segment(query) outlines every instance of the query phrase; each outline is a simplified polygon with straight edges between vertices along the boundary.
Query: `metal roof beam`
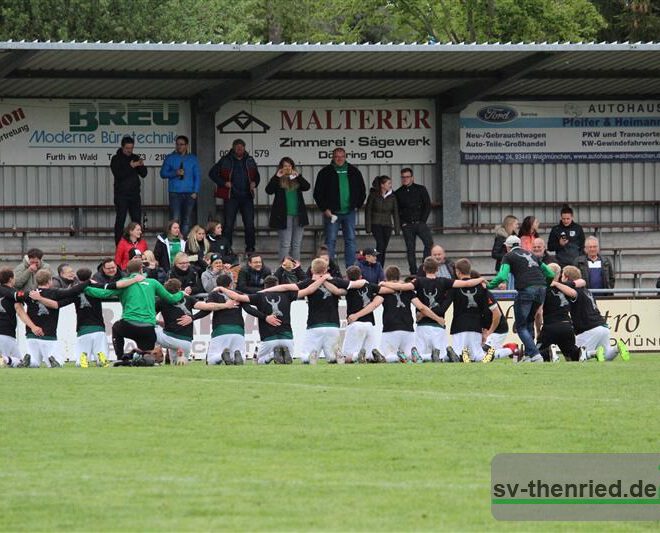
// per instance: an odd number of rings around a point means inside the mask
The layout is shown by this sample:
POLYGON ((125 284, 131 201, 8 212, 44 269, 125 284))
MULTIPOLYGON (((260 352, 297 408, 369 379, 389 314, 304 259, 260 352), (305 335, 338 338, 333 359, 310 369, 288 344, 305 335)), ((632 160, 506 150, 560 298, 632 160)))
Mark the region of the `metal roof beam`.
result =
POLYGON ((551 52, 537 52, 502 69, 498 72, 494 83, 485 84, 481 82, 470 82, 437 95, 441 103, 440 108, 445 112, 454 112, 462 110, 468 104, 503 88, 513 83, 533 71, 545 65, 556 61, 558 55, 551 52))
POLYGON ((656 79, 660 78, 660 69, 646 70, 641 69, 621 70, 581 70, 549 70, 532 72, 524 76, 525 79, 553 79, 560 80, 583 79, 656 79))
POLYGON ((0 79, 7 77, 9 74, 27 61, 39 52, 35 51, 29 50, 15 50, 10 52, 5 52, 0 55, 0 79))
POLYGON ((247 92, 259 84, 269 79, 275 74, 296 59, 304 55, 302 52, 286 52, 251 69, 249 79, 245 81, 236 81, 226 82, 217 86, 203 91, 194 96, 198 103, 197 107, 199 111, 206 112, 215 112, 224 104, 247 92))

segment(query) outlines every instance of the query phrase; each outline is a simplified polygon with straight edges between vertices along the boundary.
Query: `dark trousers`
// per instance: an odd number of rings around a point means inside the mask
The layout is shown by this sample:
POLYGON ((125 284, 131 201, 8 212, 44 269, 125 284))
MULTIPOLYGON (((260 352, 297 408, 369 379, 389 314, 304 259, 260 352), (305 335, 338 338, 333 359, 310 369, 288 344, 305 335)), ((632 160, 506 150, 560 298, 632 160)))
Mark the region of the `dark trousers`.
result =
POLYGON ((135 197, 114 197, 114 203, 116 210, 116 216, 114 228, 115 242, 118 243, 122 236, 124 230, 126 217, 129 213, 132 222, 136 222, 142 224, 141 211, 141 199, 139 195, 135 197))
POLYGON ((193 212, 196 205, 196 199, 192 198, 192 193, 177 193, 169 192, 169 215, 171 220, 175 220, 179 222, 182 235, 184 239, 187 239, 193 220, 193 212))
POLYGON ((579 361, 580 351, 575 342, 575 335, 573 327, 570 322, 560 322, 558 323, 544 324, 539 339, 540 346, 539 350, 545 359, 545 354, 549 351, 550 345, 555 344, 557 345, 567 361, 579 361))
POLYGON ((124 346, 125 338, 128 338, 136 342, 138 350, 145 352, 153 350, 156 342, 156 335, 154 326, 147 324, 137 326, 123 319, 121 319, 113 324, 112 328, 113 344, 118 361, 122 359, 124 352, 124 346))
POLYGON ((240 212, 245 232, 245 248, 247 252, 255 250, 254 204, 252 196, 236 198, 232 197, 224 201, 224 225, 223 232, 229 243, 231 249, 233 241, 233 233, 235 226, 237 215, 240 212))
POLYGON ((378 260, 382 267, 385 263, 385 261, 387 248, 389 243, 392 232, 392 227, 390 226, 372 224, 371 230, 376 243, 375 247, 378 254, 378 260))
POLYGON ((407 252, 407 258, 411 275, 416 275, 418 268, 416 261, 416 237, 420 238, 424 246, 423 259, 430 256, 433 243, 431 232, 426 223, 420 222, 416 223, 409 223, 401 226, 407 252))

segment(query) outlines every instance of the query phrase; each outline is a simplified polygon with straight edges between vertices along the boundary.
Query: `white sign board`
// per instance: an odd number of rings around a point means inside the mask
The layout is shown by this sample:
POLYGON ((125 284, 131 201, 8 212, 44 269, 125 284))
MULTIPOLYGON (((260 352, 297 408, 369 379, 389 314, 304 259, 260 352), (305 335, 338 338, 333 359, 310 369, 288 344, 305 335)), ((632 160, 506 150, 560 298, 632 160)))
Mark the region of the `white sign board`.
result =
POLYGON ((313 165, 325 164, 330 160, 333 149, 337 147, 345 148, 348 161, 354 164, 415 164, 435 162, 435 133, 436 127, 435 108, 432 100, 287 100, 281 101, 234 101, 223 106, 216 114, 216 152, 219 157, 229 152, 233 139, 240 138, 245 141, 248 152, 262 165, 277 165, 282 157, 289 156, 298 164, 313 165))
MULTIPOLYGON (((614 339, 622 339, 632 352, 660 352, 660 336, 657 329, 657 324, 660 317, 660 299, 631 300, 625 299, 598 299, 598 307, 605 317, 611 332, 611 345, 615 344, 614 339)), ((67 360, 75 360, 76 319, 75 310, 71 305, 61 309, 57 334, 67 360)), ((211 336, 211 317, 209 316, 194 322, 194 331, 193 354, 196 359, 205 359, 208 346, 211 336)), ((292 304, 291 313, 291 321, 296 349, 295 356, 300 357, 298 351, 305 336, 308 306, 306 302, 299 301, 292 304)), ((260 341, 257 320, 253 317, 244 313, 245 323, 246 353, 250 358, 260 341)), ((111 324, 121 318, 121 303, 104 303, 103 306, 108 338, 110 358, 115 359, 112 345, 111 324)), ((518 337, 512 333, 513 327, 513 302, 499 300, 508 322, 510 332, 507 341, 519 343, 518 337)), ((18 337, 21 353, 26 353, 24 325, 19 320, 18 337)), ((342 333, 346 326, 346 301, 341 299, 339 308, 342 333)), ((375 310, 376 330, 382 331, 382 306, 375 310)), ((447 324, 451 324, 452 307, 446 315, 447 324)), ((128 343, 126 351, 130 350, 128 343)))
POLYGON ((660 161, 660 101, 530 101, 526 102, 476 102, 468 106, 460 115, 461 132, 460 141, 462 162, 468 164, 499 163, 594 162, 632 161, 660 161))
POLYGON ((140 154, 148 165, 161 165, 166 155, 174 150, 176 135, 191 136, 190 105, 184 101, 39 100, 29 99, 0 99, 0 165, 10 165, 107 166, 119 147, 122 137, 129 135, 135 139, 135 153, 140 154))

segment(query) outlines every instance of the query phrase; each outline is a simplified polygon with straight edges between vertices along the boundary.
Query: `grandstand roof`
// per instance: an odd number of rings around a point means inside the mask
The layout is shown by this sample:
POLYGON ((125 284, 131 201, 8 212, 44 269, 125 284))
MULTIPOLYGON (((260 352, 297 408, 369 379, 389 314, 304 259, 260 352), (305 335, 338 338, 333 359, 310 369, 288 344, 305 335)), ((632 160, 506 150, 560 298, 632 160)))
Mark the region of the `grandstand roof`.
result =
POLYGON ((660 43, 623 43, 389 44, 274 44, 27 42, 0 42, 0 97, 63 98, 170 98, 195 99, 200 109, 213 110, 231 99, 385 98, 439 97, 445 110, 457 110, 475 99, 656 99, 660 91, 660 43))

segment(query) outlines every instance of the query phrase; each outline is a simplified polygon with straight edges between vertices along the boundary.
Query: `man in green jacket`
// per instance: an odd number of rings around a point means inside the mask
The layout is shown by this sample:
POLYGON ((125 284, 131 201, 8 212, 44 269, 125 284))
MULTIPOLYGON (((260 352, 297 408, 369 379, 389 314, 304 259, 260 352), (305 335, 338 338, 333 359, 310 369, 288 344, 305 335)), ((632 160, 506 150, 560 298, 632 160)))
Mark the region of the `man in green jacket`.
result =
MULTIPOLYGON (((139 352, 148 352, 154 349, 156 341, 156 334, 155 330, 156 318, 155 298, 157 296, 166 302, 174 304, 182 300, 184 293, 180 291, 173 294, 169 292, 155 279, 147 278, 142 275, 142 262, 140 258, 130 260, 127 267, 128 280, 133 283, 121 289, 89 287, 85 288, 85 294, 98 298, 118 297, 123 307, 122 319, 112 324, 113 344, 117 359, 122 360, 124 353, 124 338, 134 339, 139 352)), ((113 288, 113 283, 108 286, 113 288)))

